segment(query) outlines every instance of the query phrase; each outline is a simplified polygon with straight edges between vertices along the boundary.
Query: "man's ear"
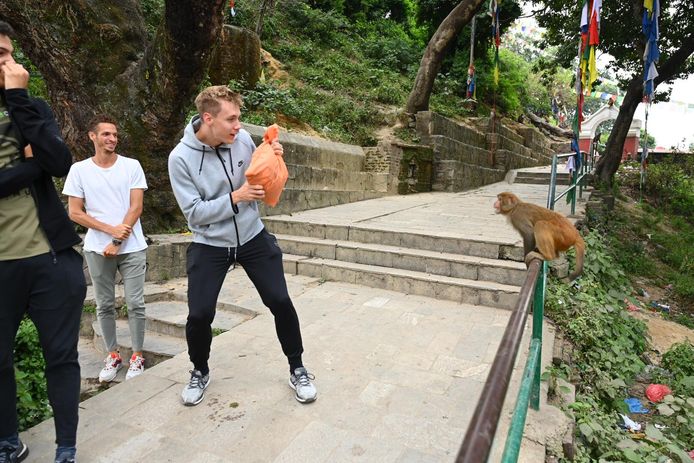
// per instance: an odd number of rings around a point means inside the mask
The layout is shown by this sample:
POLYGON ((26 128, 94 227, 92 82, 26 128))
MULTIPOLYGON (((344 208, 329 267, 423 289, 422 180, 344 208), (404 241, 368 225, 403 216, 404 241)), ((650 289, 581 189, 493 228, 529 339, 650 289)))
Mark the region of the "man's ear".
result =
POLYGON ((209 112, 204 112, 201 116, 202 121, 206 124, 211 124, 214 119, 214 115, 213 117, 209 112))
POLYGON ((96 138, 96 134, 94 132, 90 131, 89 130, 88 135, 89 139, 93 142, 94 142, 96 138))

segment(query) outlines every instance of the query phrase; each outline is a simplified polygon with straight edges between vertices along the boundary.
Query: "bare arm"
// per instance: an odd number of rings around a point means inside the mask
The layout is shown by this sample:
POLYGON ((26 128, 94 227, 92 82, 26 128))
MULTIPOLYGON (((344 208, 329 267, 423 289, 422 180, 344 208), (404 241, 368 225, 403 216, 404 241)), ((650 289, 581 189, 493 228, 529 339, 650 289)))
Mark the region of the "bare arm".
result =
POLYGON ((125 216, 122 221, 125 224, 131 227, 135 224, 140 217, 143 211, 143 207, 144 189, 130 189, 130 206, 125 216))
POLYGON ((132 226, 124 223, 116 225, 112 225, 102 222, 87 214, 84 205, 84 199, 79 197, 69 196, 68 201, 68 210, 70 219, 75 222, 87 228, 98 230, 111 235, 114 239, 123 240, 129 236, 132 230, 132 226))
MULTIPOLYGON (((123 220, 123 224, 129 226, 131 231, 134 225, 140 217, 143 209, 143 203, 144 189, 130 189, 130 206, 123 220)), ((109 257, 117 256, 119 250, 120 244, 116 244, 116 241, 108 244, 104 250, 104 256, 109 257)), ((125 238, 119 240, 122 242, 125 238)))

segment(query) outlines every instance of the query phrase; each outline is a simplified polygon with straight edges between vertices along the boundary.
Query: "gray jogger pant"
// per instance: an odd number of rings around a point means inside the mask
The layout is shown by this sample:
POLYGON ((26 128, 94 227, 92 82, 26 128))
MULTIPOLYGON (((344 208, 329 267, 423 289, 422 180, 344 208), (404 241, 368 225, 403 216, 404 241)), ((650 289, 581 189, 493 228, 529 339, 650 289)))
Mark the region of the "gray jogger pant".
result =
POLYGON ((86 260, 94 289, 97 306, 97 316, 107 351, 112 352, 117 351, 115 289, 116 271, 121 274, 124 286, 125 300, 128 311, 128 320, 133 351, 142 351, 144 339, 145 319, 144 287, 146 268, 146 250, 106 258, 95 252, 85 251, 84 256, 86 260))

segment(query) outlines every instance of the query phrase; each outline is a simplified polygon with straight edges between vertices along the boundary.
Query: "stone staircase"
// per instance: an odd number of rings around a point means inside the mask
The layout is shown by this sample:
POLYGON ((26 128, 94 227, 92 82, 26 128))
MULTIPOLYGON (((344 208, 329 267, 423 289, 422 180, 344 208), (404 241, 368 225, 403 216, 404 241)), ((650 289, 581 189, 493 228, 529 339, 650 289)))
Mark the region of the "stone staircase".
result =
MULTIPOLYGON (((147 291, 145 299, 147 320, 143 353, 146 360, 146 367, 151 367, 171 358, 187 349, 185 337, 185 327, 188 311, 185 294, 171 287, 167 292, 157 292, 147 291)), ((83 395, 88 395, 102 388, 107 388, 124 381, 127 368, 127 361, 133 353, 127 318, 123 312, 116 322, 116 327, 119 352, 124 360, 124 366, 112 384, 100 385, 98 381, 99 372, 103 366, 103 360, 108 353, 105 347, 100 326, 93 311, 84 311, 82 318, 79 347, 82 382, 81 391, 83 395)), ((227 331, 254 317, 257 313, 235 305, 218 303, 217 312, 212 326, 214 335, 227 331)), ((90 285, 85 305, 94 307, 93 293, 90 285)), ((125 300, 121 295, 117 300, 116 305, 122 307, 125 300)), ((117 286, 117 290, 122 293, 122 286, 117 286)))
MULTIPOLYGON (((365 172, 365 157, 364 149, 358 146, 344 144, 287 132, 281 132, 280 139, 284 149, 284 159, 288 169, 289 177, 279 203, 276 207, 261 206, 261 215, 289 214, 293 212, 341 204, 379 197, 387 194, 388 173, 365 172)), ((244 128, 249 132, 257 146, 261 143, 266 128, 244 123, 244 128)))
POLYGON ((502 181, 509 170, 544 165, 551 161, 552 149, 544 137, 535 128, 523 127, 522 133, 518 133, 498 121, 492 134, 488 118, 471 118, 469 124, 454 121, 432 112, 425 111, 416 114, 416 130, 423 143, 431 146, 433 151, 433 178, 432 191, 462 191, 497 182, 502 181))
POLYGON ((503 255, 520 259, 520 251, 498 243, 454 238, 435 238, 422 234, 379 230, 342 225, 329 225, 294 221, 284 217, 265 218, 266 227, 275 233, 284 252, 286 273, 317 277, 325 280, 338 281, 435 298, 508 309, 514 307, 525 273, 525 266, 517 261, 500 259, 503 255))
MULTIPOLYGON (((521 249, 507 242, 484 239, 433 236, 414 232, 402 232, 350 225, 321 223, 289 216, 274 216, 263 218, 267 228, 276 235, 284 254, 285 273, 359 285, 438 299, 511 310, 516 302, 525 273, 521 249)), ((149 368, 186 350, 185 325, 187 314, 185 287, 153 288, 153 283, 146 292, 147 320, 144 353, 149 368)), ((151 235, 154 242, 149 248, 147 282, 157 282, 185 276, 185 249, 190 241, 190 235, 151 235)), ((83 394, 88 394, 99 388, 98 375, 106 355, 100 328, 92 311, 86 311, 83 317, 80 345, 83 394)), ((257 312, 237 305, 219 303, 213 326, 215 334, 228 330, 254 317, 257 312)), ((132 352, 127 320, 124 316, 116 321, 119 349, 125 360, 132 352)), ((120 284, 117 288, 117 306, 124 305, 120 284)), ((95 305, 90 286, 85 306, 95 305)), ((114 385, 125 379, 125 367, 119 374, 114 385)))
MULTIPOLYGON (((551 172, 525 171, 520 170, 516 174, 513 183, 535 184, 550 185, 551 172)), ((571 178, 568 172, 557 172, 556 183, 558 185, 571 185, 571 178)))

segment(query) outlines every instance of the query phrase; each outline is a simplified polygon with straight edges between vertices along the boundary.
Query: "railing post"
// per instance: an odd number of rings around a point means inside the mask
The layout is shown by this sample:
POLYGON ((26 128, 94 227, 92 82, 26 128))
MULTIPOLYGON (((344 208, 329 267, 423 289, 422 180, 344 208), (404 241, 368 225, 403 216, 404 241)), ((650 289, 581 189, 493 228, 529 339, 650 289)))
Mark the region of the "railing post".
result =
POLYGON ((550 179, 549 191, 548 193, 547 208, 554 211, 554 201, 556 182, 557 157, 555 153, 552 158, 551 174, 550 179))
POLYGON ((571 204, 571 215, 573 216, 575 213, 575 208, 577 197, 577 181, 579 177, 579 173, 578 171, 574 171, 572 178, 572 187, 574 191, 573 192, 571 204))
MULTIPOLYGON (((533 328, 532 339, 538 339, 541 349, 542 343, 542 336, 544 313, 544 298, 546 283, 546 279, 548 268, 548 263, 544 261, 539 272, 534 294, 533 305, 533 328)), ((535 370, 530 404, 534 410, 539 410, 540 400, 540 387, 541 369, 539 363, 535 370)))
POLYGON ((579 197, 582 198, 583 187, 584 181, 584 176, 588 171, 587 164, 593 152, 594 148, 594 143, 591 143, 589 153, 586 157, 582 151, 581 156, 583 159, 581 170, 581 174, 580 178, 581 178, 579 189, 579 197))

